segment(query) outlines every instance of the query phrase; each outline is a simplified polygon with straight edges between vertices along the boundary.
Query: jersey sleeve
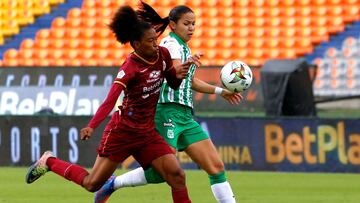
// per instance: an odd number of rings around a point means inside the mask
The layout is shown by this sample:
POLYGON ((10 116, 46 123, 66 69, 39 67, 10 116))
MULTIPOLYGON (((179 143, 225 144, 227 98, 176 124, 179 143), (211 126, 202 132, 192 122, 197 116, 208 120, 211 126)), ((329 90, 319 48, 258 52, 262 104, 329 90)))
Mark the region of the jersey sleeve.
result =
POLYGON ((175 60, 176 59, 182 60, 181 59, 182 48, 181 46, 174 38, 171 38, 164 41, 165 42, 161 45, 168 49, 169 53, 170 51, 171 59, 175 60))
POLYGON ((135 73, 134 72, 131 68, 131 66, 129 66, 125 63, 120 69, 114 81, 115 84, 119 84, 127 88, 127 86, 130 80, 134 77, 135 73))
POLYGON ((89 123, 88 126, 94 129, 98 127, 103 120, 107 117, 114 107, 120 94, 125 87, 121 85, 114 83, 111 87, 111 88, 106 98, 100 106, 94 116, 89 123))
POLYGON ((122 91, 126 89, 127 85, 131 79, 134 75, 134 73, 131 69, 124 67, 125 68, 121 67, 112 85, 110 90, 107 95, 107 96, 100 106, 95 114, 89 123, 88 126, 94 129, 98 127, 102 121, 106 118, 113 109, 122 91))

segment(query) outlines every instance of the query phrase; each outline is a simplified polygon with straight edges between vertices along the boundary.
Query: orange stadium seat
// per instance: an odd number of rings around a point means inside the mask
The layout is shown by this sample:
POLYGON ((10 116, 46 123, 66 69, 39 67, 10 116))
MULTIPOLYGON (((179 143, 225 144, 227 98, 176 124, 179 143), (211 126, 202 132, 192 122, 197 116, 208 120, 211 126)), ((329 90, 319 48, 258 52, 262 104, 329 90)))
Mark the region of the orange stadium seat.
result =
MULTIPOLYGON (((96 11, 99 11, 95 8, 88 8, 81 10, 80 18, 81 16, 82 20, 86 21, 89 20, 94 20, 95 15, 96 16, 99 16, 99 13, 96 11)), ((110 10, 111 9, 107 8, 108 9, 110 10)), ((98 0, 97 2, 99 2, 98 0)))
POLYGON ((18 54, 18 58, 27 59, 32 59, 34 56, 34 50, 32 49, 23 49, 19 51, 18 54))
POLYGON ((66 19, 62 17, 56 17, 52 22, 51 26, 53 27, 51 28, 63 28, 66 24, 66 19))
POLYGON ((66 29, 69 28, 77 28, 77 30, 79 26, 80 27, 82 20, 81 22, 81 18, 68 18, 66 22, 66 29))
POLYGON ((235 7, 235 3, 237 3, 232 0, 220 0, 222 1, 218 1, 216 2, 218 7, 223 8, 235 7))
POLYGON ((100 61, 107 58, 109 54, 109 51, 106 49, 96 49, 98 50, 94 52, 93 55, 94 58, 100 61))
POLYGON ((22 49, 32 49, 34 46, 34 41, 31 39, 26 39, 22 41, 20 47, 22 49))
POLYGON ((35 59, 41 60, 40 61, 44 59, 47 59, 48 55, 48 53, 49 51, 45 49, 34 49, 34 54, 32 55, 36 58, 35 59))
POLYGON ((52 39, 52 41, 50 45, 50 48, 57 49, 63 49, 65 47, 65 43, 66 41, 62 39, 52 39))
POLYGON ((77 8, 73 8, 69 10, 67 14, 67 18, 70 19, 76 19, 80 18, 82 11, 81 13, 81 9, 77 8))
POLYGON ((57 59, 53 59, 49 60, 51 66, 65 66, 67 65, 67 61, 65 59, 59 58, 55 58, 57 59))
POLYGON ((49 59, 59 59, 63 58, 64 52, 62 49, 48 49, 49 54, 48 52, 49 59))
POLYGON ((43 29, 39 30, 36 34, 36 38, 42 39, 46 39, 50 37, 50 30, 48 29, 43 29))
POLYGON ((83 0, 82 7, 83 8, 85 9, 90 8, 94 8, 95 6, 95 1, 93 0, 83 0))
POLYGON ((349 5, 351 6, 346 6, 344 10, 344 15, 343 13, 344 21, 346 22, 350 22, 356 20, 360 20, 360 6, 358 5, 359 6, 355 6, 349 5))
POLYGON ((204 45, 200 48, 205 49, 214 49, 218 47, 217 45, 218 39, 211 38, 207 38, 209 39, 207 40, 201 45, 204 45))
POLYGON ((66 64, 69 66, 82 66, 82 61, 81 60, 77 58, 72 58, 74 59, 68 59, 66 60, 66 64))
POLYGON ((35 58, 34 61, 34 65, 37 66, 50 66, 51 64, 50 65, 50 60, 49 60, 46 58, 39 59, 35 58))
POLYGON ((90 39, 94 37, 95 35, 96 30, 94 28, 90 27, 85 27, 81 30, 80 35, 80 37, 86 39, 90 39))
POLYGON ((79 49, 81 47, 80 44, 80 40, 79 40, 75 38, 69 38, 67 41, 66 39, 65 48, 72 49, 79 49))
POLYGON ((36 38, 35 41, 34 47, 35 49, 39 48, 42 49, 46 48, 50 46, 50 42, 49 39, 42 39, 36 38))
POLYGON ((66 35, 65 29, 53 28, 50 32, 50 38, 57 39, 64 39, 64 38, 66 35))
POLYGON ((76 39, 78 39, 80 35, 80 32, 81 30, 77 28, 73 27, 68 27, 67 29, 66 27, 65 34, 65 38, 76 39))
POLYGON ((5 60, 10 59, 16 59, 18 55, 18 51, 16 49, 10 48, 12 49, 8 49, 4 54, 4 58, 5 60))

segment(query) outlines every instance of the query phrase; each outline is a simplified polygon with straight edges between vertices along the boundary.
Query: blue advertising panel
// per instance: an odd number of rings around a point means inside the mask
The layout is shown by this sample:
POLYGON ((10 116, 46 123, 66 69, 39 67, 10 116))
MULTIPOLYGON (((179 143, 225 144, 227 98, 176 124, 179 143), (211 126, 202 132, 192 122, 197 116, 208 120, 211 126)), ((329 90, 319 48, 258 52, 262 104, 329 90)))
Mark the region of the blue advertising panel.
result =
MULTIPOLYGON (((319 172, 360 172, 360 124, 358 119, 331 119, 309 118, 197 118, 204 130, 209 134, 228 170, 273 171, 319 172)), ((80 131, 92 117, 86 116, 0 116, 0 166, 19 166, 28 165, 35 161, 46 150, 53 150, 59 158, 88 167, 92 166, 96 156, 96 150, 106 121, 96 130, 92 138, 86 141, 80 141, 80 131)), ((183 167, 187 169, 195 169, 199 167, 182 151, 177 155, 183 167)), ((124 168, 133 168, 138 166, 135 160, 130 158, 123 163, 124 168)))
MULTIPOLYGON (((32 68, 30 72, 28 67, 13 67, 0 69, 0 115, 32 115, 43 109, 52 109, 56 114, 69 116, 76 115, 93 115, 99 105, 99 101, 103 101, 113 82, 119 68, 117 67, 58 67, 40 67, 32 68)), ((229 105, 227 101, 217 94, 205 94, 194 92, 194 105, 198 111, 248 111, 263 110, 263 99, 260 82, 260 72, 258 68, 252 68, 254 78, 250 89, 243 93, 244 99, 241 106, 237 106, 229 105)), ((220 77, 220 67, 201 67, 196 72, 196 77, 211 84, 221 86, 220 77)))
POLYGON ((236 118, 227 119, 223 118, 201 118, 197 121, 208 131, 213 141, 216 145, 225 164, 227 169, 280 171, 317 172, 360 172, 360 124, 358 119, 347 119, 343 120, 335 119, 303 118, 236 118))

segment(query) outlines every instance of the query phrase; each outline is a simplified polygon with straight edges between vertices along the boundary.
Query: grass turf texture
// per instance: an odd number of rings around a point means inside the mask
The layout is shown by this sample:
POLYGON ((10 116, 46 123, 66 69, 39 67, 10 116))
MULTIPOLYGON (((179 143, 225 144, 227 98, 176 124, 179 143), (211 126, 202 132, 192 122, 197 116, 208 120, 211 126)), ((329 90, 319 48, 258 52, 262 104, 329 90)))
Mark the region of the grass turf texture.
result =
MULTIPOLYGON (((227 175, 230 181, 238 202, 245 203, 354 203, 358 203, 360 199, 360 175, 354 174, 286 173, 262 172, 250 172, 228 171, 227 175)), ((93 194, 86 191, 80 187, 50 172, 34 183, 29 185, 25 183, 24 178, 27 168, 20 168, 0 167, 0 203, 46 203, 50 202, 55 203, 84 203, 93 202, 93 194)), ((143 186, 135 188, 127 188, 121 189, 114 193, 108 202, 141 203, 167 203, 171 202, 170 188, 165 184, 143 186)), ((204 172, 195 170, 187 170, 187 183, 193 203, 209 203, 216 202, 211 193, 207 176, 204 172)), ((115 173, 120 174, 125 171, 120 170, 115 173)))

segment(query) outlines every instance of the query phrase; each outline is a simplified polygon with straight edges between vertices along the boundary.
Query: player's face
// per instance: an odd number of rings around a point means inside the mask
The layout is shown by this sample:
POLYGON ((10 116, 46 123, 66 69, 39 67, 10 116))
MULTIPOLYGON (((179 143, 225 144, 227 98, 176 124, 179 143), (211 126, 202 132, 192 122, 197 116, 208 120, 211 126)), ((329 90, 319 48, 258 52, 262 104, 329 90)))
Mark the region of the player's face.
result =
POLYGON ((158 44, 157 41, 157 35, 155 29, 152 28, 147 30, 143 33, 143 35, 141 39, 137 44, 138 45, 136 50, 135 51, 143 57, 149 59, 156 58, 158 54, 159 50, 158 44))
POLYGON ((184 42, 188 42, 191 38, 193 36, 195 29, 195 15, 193 12, 190 12, 183 14, 179 20, 170 27, 172 27, 172 31, 180 37, 184 42))

